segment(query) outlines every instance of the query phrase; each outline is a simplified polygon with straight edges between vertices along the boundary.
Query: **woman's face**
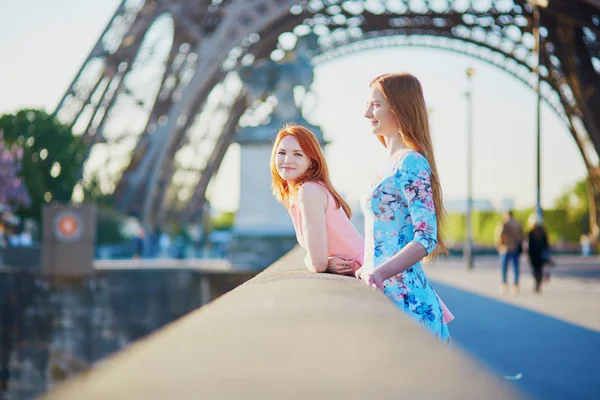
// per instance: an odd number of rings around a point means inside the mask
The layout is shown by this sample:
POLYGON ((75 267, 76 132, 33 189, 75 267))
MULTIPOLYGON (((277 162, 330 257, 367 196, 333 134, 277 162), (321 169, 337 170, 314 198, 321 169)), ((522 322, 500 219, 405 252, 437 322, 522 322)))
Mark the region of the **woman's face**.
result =
POLYGON ((302 150, 296 138, 292 136, 285 136, 280 141, 276 150, 275 162, 277 170, 281 178, 289 182, 295 181, 301 178, 306 173, 309 168, 311 161, 302 150))
POLYGON ((370 89, 370 96, 367 102, 367 109, 364 116, 369 120, 373 133, 380 136, 389 137, 397 136, 399 132, 399 127, 397 121, 384 97, 377 84, 373 84, 370 89))

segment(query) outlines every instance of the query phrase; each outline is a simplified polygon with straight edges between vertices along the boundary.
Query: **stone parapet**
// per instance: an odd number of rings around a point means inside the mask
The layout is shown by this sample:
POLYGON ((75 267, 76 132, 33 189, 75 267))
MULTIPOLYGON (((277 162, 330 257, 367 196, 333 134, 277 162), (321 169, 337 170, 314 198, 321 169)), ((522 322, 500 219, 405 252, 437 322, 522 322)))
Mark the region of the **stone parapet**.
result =
POLYGON ((295 249, 269 268, 236 289, 110 358, 85 375, 71 381, 47 395, 46 400, 93 399, 129 400, 195 399, 398 399, 518 399, 522 396, 460 350, 440 343, 381 294, 353 278, 308 272, 303 266, 303 251, 295 249))

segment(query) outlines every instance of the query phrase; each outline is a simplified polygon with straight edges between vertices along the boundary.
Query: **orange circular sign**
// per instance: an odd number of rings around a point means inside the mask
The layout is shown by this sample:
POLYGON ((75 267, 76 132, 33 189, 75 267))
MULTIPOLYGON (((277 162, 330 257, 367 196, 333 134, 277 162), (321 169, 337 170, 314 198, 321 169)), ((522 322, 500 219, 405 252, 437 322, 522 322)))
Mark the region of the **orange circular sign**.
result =
POLYGON ((83 225, 81 217, 75 212, 68 211, 59 213, 54 219, 54 230, 55 234, 61 241, 72 242, 79 240, 83 232, 83 225))
POLYGON ((76 219, 69 215, 68 215, 61 218, 58 222, 58 229, 61 234, 66 238, 71 237, 77 232, 78 227, 78 223, 76 219))

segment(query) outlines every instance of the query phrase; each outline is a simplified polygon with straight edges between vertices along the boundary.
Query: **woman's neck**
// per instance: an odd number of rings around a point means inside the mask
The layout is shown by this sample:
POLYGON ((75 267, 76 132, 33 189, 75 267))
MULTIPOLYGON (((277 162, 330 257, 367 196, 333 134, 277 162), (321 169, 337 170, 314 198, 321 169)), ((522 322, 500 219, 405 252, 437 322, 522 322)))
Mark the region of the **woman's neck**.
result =
POLYGON ((388 156, 393 157, 399 152, 403 152, 407 150, 410 150, 410 148, 399 136, 397 137, 386 137, 386 143, 388 152, 388 156))
POLYGON ((288 202, 290 206, 295 204, 297 200, 298 191, 297 186, 294 182, 288 182, 288 202))

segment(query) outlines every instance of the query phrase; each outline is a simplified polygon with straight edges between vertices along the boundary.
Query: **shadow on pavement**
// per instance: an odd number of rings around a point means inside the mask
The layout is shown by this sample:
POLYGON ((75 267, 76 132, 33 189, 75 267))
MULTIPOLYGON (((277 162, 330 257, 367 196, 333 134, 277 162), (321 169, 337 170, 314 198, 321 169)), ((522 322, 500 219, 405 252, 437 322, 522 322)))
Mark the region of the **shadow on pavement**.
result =
POLYGON ((596 398, 600 392, 600 333, 548 316, 524 309, 499 301, 464 291, 438 282, 434 282, 435 289, 454 314, 456 318, 449 326, 455 344, 473 355, 499 374, 512 382, 526 394, 538 399, 589 399, 596 398))

